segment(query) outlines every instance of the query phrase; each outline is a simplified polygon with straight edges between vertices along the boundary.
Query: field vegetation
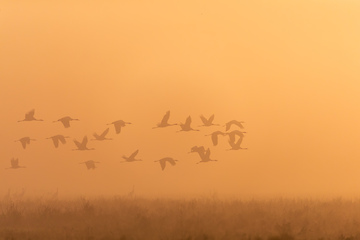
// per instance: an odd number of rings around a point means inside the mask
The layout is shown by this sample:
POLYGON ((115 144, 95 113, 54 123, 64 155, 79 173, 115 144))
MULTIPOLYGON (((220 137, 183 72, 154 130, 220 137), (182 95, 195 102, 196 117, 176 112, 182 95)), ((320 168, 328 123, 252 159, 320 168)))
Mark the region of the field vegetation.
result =
POLYGON ((108 198, 65 200, 56 199, 48 200, 35 199, 21 200, 4 200, 0 202, 0 239, 102 239, 115 239, 122 240, 133 239, 156 240, 175 239, 197 240, 226 239, 263 240, 309 240, 313 239, 320 240, 334 239, 345 240, 355 240, 360 239, 360 200, 347 200, 337 199, 329 200, 287 199, 252 200, 219 200, 215 198, 181 199, 149 199, 133 197, 116 197, 108 198))

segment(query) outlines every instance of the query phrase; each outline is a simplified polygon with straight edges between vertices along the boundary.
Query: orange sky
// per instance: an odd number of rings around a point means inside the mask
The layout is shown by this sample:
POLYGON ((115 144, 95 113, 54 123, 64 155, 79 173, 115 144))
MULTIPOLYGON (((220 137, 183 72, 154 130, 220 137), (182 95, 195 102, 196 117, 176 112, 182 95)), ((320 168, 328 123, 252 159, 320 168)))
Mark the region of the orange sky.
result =
POLYGON ((40 1, 8 1, 0 3, 0 104, 2 112, 0 164, 0 197, 10 188, 15 192, 26 186, 28 195, 54 192, 57 187, 61 194, 126 194, 134 184, 137 195, 147 196, 188 196, 215 193, 226 196, 359 196, 360 172, 359 124, 360 82, 360 3, 356 1, 327 1, 323 0, 287 1, 193 1, 67 1, 56 2, 40 1), (188 115, 192 116, 194 126, 201 124, 199 114, 207 116, 215 113, 215 122, 223 124, 232 119, 245 121, 246 136, 242 145, 250 149, 239 151, 225 151, 228 147, 225 137, 216 148, 205 135, 223 127, 201 128, 200 132, 177 133, 179 126, 151 130, 161 119, 167 110, 171 111, 170 122, 184 122, 188 115), (92 137, 93 132, 101 132, 107 128, 106 124, 119 119, 134 123, 116 135, 112 127, 109 135, 114 141, 88 143, 97 150, 86 152, 70 151, 75 147, 72 138, 92 137), (213 158, 220 161, 197 165, 198 155, 187 153, 194 144, 211 148, 213 158), (56 134, 72 136, 67 144, 55 150, 50 140, 43 139, 56 134), (153 161, 168 156, 179 159, 178 165, 163 170, 153 161), (81 119, 68 129, 52 121, 67 115, 81 119), (122 155, 128 155, 140 148, 138 156, 145 161, 127 164, 120 163, 122 155), (44 122, 18 122, 26 112, 34 108, 38 118, 44 118, 44 122), (25 136, 37 138, 25 151, 15 140, 25 136), (92 159, 100 162, 96 171, 89 171, 78 162, 92 159), (26 169, 6 170, 12 157, 18 157, 26 169))

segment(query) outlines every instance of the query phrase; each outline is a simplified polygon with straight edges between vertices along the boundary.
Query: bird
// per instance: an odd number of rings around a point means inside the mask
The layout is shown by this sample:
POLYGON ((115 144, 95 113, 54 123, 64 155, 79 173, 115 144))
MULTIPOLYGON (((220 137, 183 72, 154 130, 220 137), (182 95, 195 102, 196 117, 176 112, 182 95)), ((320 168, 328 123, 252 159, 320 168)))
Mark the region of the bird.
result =
POLYGON ((178 125, 177 123, 173 124, 169 124, 168 122, 170 115, 170 111, 167 111, 165 115, 163 117, 161 122, 156 125, 158 126, 154 127, 153 128, 153 129, 158 128, 163 128, 168 126, 177 125, 178 125))
POLYGON ((17 142, 17 141, 21 142, 23 149, 26 149, 27 144, 30 144, 30 141, 36 141, 36 139, 32 139, 29 137, 25 137, 21 138, 17 140, 14 141, 17 142))
POLYGON ((200 126, 212 126, 214 125, 219 126, 219 124, 213 124, 214 116, 214 114, 213 114, 207 119, 202 115, 200 115, 200 117, 203 123, 204 124, 200 126))
POLYGON ((210 159, 210 152, 211 154, 209 147, 205 152, 205 148, 203 146, 197 147, 199 146, 196 146, 192 147, 190 152, 188 153, 196 152, 198 153, 201 159, 201 161, 196 164, 203 162, 216 161, 218 160, 216 160, 210 159))
POLYGON ((11 167, 9 168, 5 168, 8 169, 15 169, 22 168, 26 168, 25 166, 21 166, 20 167, 18 158, 14 159, 16 158, 12 158, 11 161, 11 167))
POLYGON ((179 161, 170 157, 166 157, 164 158, 163 158, 159 160, 153 161, 155 162, 159 162, 162 170, 164 170, 166 166, 166 162, 169 162, 172 166, 176 165, 176 161, 179 161))
POLYGON ((181 130, 179 131, 199 131, 199 130, 191 128, 191 116, 188 116, 185 122, 185 123, 186 124, 180 123, 181 130))
POLYGON ((132 153, 129 157, 123 156, 124 157, 121 157, 125 159, 126 160, 121 162, 130 162, 139 161, 143 161, 140 159, 135 159, 136 155, 138 154, 139 150, 136 150, 136 151, 132 153))
POLYGON ((106 125, 110 125, 113 124, 115 128, 116 132, 116 134, 119 134, 121 132, 121 128, 126 126, 126 124, 132 124, 129 122, 125 122, 122 120, 117 120, 119 121, 115 121, 108 124, 106 125))
POLYGON ((242 138, 246 135, 243 134, 247 132, 237 130, 233 130, 233 131, 226 133, 225 134, 229 136, 229 140, 233 142, 235 142, 235 136, 240 136, 238 137, 242 138))
POLYGON ((82 141, 81 143, 79 142, 75 139, 73 140, 76 145, 78 149, 72 149, 75 150, 94 150, 94 148, 90 148, 90 149, 86 146, 88 142, 88 140, 87 136, 84 136, 82 141))
POLYGON ((78 164, 85 164, 88 170, 91 169, 95 169, 96 168, 95 163, 99 163, 101 162, 96 162, 92 160, 87 160, 89 161, 82 162, 78 164))
POLYGON ((33 109, 31 110, 25 114, 25 118, 23 120, 19 120, 18 122, 27 121, 44 121, 41 119, 37 119, 34 117, 35 109, 33 109))
POLYGON ((205 154, 203 158, 201 158, 201 161, 197 162, 197 164, 205 162, 214 161, 218 161, 214 159, 210 159, 210 152, 211 154, 209 147, 205 152, 205 154))
POLYGON ((246 148, 242 148, 241 146, 242 140, 243 142, 244 134, 242 134, 247 132, 243 132, 236 130, 229 133, 228 132, 229 138, 229 140, 228 141, 231 147, 232 148, 227 150, 233 150, 248 149, 246 148), (235 135, 238 135, 239 137, 239 138, 236 142, 235 137, 235 135))
POLYGON ((234 125, 235 125, 241 128, 242 129, 245 127, 241 124, 245 122, 241 121, 233 120, 228 122, 224 125, 226 127, 226 131, 230 130, 231 126, 234 125))
POLYGON ((70 126, 70 121, 79 121, 79 119, 75 119, 68 116, 64 116, 66 117, 63 117, 55 121, 53 121, 54 123, 57 122, 61 122, 65 128, 69 128, 70 126))
POLYGON ((201 159, 205 157, 205 148, 203 146, 197 147, 199 146, 195 146, 191 148, 190 152, 187 153, 193 153, 197 152, 199 155, 201 159))
POLYGON ((100 134, 102 135, 97 135, 99 134, 95 133, 92 135, 96 138, 94 139, 90 139, 92 140, 96 140, 100 141, 107 140, 113 140, 110 138, 106 138, 107 133, 108 135, 109 129, 108 127, 103 133, 100 134))
POLYGON ((52 139, 53 143, 56 149, 57 147, 58 149, 59 143, 60 141, 63 144, 67 143, 66 142, 66 138, 71 138, 68 136, 59 135, 56 135, 52 136, 48 138, 45 139, 52 139))
POLYGON ((211 136, 212 142, 214 147, 215 146, 218 144, 218 137, 219 135, 223 135, 223 136, 227 134, 225 133, 220 131, 216 131, 210 134, 204 136, 211 136))

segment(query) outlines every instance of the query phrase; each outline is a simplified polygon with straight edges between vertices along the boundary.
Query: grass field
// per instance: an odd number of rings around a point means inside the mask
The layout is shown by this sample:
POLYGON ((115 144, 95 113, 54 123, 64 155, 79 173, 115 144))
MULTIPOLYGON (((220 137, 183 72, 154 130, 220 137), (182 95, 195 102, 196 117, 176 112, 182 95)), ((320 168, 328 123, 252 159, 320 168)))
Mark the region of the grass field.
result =
POLYGON ((235 239, 274 240, 311 239, 324 240, 328 239, 351 240, 360 239, 360 200, 346 200, 338 199, 322 201, 301 199, 243 200, 218 200, 214 198, 184 199, 151 199, 120 197, 91 199, 81 198, 74 200, 3 200, 0 204, 0 239, 117 239, 121 240, 130 239, 185 239, 189 240, 206 239, 235 239))

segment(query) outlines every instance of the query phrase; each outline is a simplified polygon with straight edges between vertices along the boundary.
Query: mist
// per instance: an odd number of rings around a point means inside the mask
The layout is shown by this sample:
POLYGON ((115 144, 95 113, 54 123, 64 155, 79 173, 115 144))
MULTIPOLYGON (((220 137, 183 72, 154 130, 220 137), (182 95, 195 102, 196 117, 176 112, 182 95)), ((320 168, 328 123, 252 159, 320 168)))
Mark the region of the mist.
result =
POLYGON ((134 2, 66 1, 58 2, 30 1, 5 1, 0 4, 0 45, 2 130, 0 159, 0 196, 26 191, 26 197, 49 196, 58 191, 60 197, 83 196, 121 196, 133 191, 141 197, 180 197, 217 196, 225 198, 280 197, 358 197, 359 141, 359 56, 360 24, 359 3, 352 1, 290 1, 229 1, 225 3, 214 1, 174 1, 134 2), (216 131, 225 131, 225 124, 232 120, 243 121, 244 129, 234 126, 230 130, 247 131, 241 144, 244 149, 229 151, 228 136, 219 136, 218 146, 214 146, 210 136, 204 136, 216 131), (170 110, 169 123, 184 124, 187 117, 191 115, 191 127, 200 131, 179 132, 179 125, 153 129, 170 110), (203 146, 210 149, 212 161, 199 163, 199 154, 188 154, 193 146, 203 146), (55 148, 51 139, 45 139, 58 134, 69 136, 65 143, 55 148), (77 148, 74 140, 81 142, 85 135, 88 139, 88 146, 92 151, 72 151, 77 148), (164 171, 156 161, 168 157, 178 160, 174 166, 168 163, 164 171), (79 119, 66 128, 59 122, 52 122, 66 116, 79 119), (117 134, 113 125, 106 125, 118 120, 130 122, 117 134), (213 114, 215 126, 203 127, 200 114, 208 118, 213 114), (91 141, 95 132, 100 134, 108 128, 107 141, 91 141), (124 155, 129 156, 137 149, 139 161, 122 163, 124 155), (35 139, 24 150, 17 140, 27 136, 35 139), (35 117, 44 120, 19 122, 33 108, 35 117), (8 169, 12 158, 18 158, 22 169, 8 169), (81 163, 90 160, 98 162, 95 169, 88 169, 81 163))

